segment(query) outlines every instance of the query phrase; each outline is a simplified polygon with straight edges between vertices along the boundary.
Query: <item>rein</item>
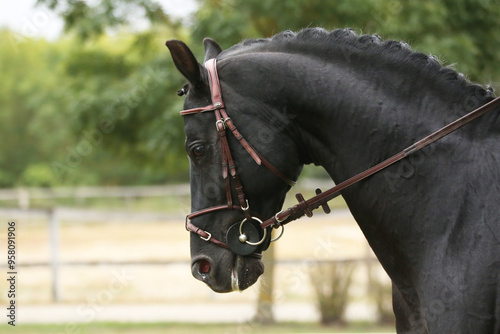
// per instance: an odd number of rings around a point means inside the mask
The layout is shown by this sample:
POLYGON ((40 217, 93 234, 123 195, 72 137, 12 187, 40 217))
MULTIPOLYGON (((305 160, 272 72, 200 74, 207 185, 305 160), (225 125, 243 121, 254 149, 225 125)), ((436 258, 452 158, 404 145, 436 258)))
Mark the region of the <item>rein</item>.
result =
POLYGON ((238 176, 236 170, 227 139, 227 130, 229 130, 250 155, 258 165, 264 165, 273 173, 292 187, 296 182, 288 178, 260 154, 243 138, 226 112, 216 66, 216 59, 209 59, 205 64, 209 77, 212 105, 180 111, 180 115, 184 116, 207 112, 214 112, 216 120, 215 124, 220 137, 222 149, 222 171, 226 192, 227 204, 207 208, 191 213, 186 218, 186 229, 206 241, 231 250, 235 254, 243 256, 261 257, 260 251, 266 250, 270 243, 265 243, 267 236, 267 228, 282 228, 280 235, 271 241, 275 241, 281 237, 284 225, 305 215, 312 217, 312 211, 321 207, 325 213, 331 213, 327 202, 340 195, 342 190, 386 168, 408 156, 417 152, 432 143, 444 137, 490 111, 500 105, 500 96, 429 135, 382 162, 342 182, 324 192, 316 188, 316 195, 306 201, 301 193, 296 194, 298 204, 286 210, 283 210, 263 222, 257 215, 252 215, 249 204, 238 176), (200 229, 191 223, 191 219, 206 214, 221 210, 240 210, 246 215, 243 221, 236 223, 229 228, 226 235, 226 243, 213 238, 210 232, 200 229), (233 204, 231 184, 233 182, 239 205, 233 204))
POLYGON ((430 144, 444 137, 490 111, 500 105, 500 97, 498 97, 488 103, 472 111, 460 118, 418 141, 393 156, 374 166, 340 183, 324 192, 318 189, 316 191, 317 195, 305 201, 300 193, 296 194, 296 198, 300 203, 286 210, 279 212, 275 216, 268 219, 261 224, 262 229, 271 226, 276 228, 292 221, 296 220, 305 215, 312 217, 312 211, 321 206, 326 213, 330 212, 327 202, 338 196, 342 190, 382 170, 406 157, 419 151, 430 144))

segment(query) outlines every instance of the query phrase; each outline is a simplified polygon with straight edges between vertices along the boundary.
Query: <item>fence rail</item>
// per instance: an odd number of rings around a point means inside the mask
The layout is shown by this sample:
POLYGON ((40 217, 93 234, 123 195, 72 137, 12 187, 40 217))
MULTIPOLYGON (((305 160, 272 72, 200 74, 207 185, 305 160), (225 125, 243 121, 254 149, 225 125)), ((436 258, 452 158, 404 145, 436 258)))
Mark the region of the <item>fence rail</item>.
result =
MULTIPOLYGON (((17 201, 20 209, 29 209, 32 199, 50 199, 73 198, 77 200, 91 198, 122 198, 126 199, 146 197, 190 196, 190 184, 185 184, 149 186, 118 186, 114 187, 110 186, 104 187, 66 187, 44 188, 28 188, 0 189, 0 201, 17 201)), ((298 184, 301 188, 308 189, 315 189, 321 187, 330 187, 334 185, 331 180, 317 179, 301 179, 298 184)))
MULTIPOLYGON (((142 261, 138 260, 126 261, 103 260, 99 261, 92 260, 86 261, 61 261, 60 256, 60 235, 61 221, 65 224, 73 224, 89 222, 117 222, 124 223, 177 221, 184 219, 183 215, 157 212, 147 212, 88 209, 63 207, 55 207, 48 209, 41 209, 29 208, 31 200, 36 199, 81 198, 123 198, 156 197, 176 197, 189 195, 189 184, 181 184, 179 185, 157 186, 119 187, 90 187, 45 189, 41 188, 29 188, 0 190, 0 200, 17 200, 20 208, 0 208, 0 219, 20 221, 34 220, 47 222, 47 226, 49 237, 50 257, 48 261, 20 262, 18 267, 49 267, 51 274, 51 298, 56 302, 61 300, 60 279, 61 267, 74 266, 103 266, 152 265, 152 266, 188 264, 188 260, 152 260, 142 261)), ((274 262, 279 265, 293 265, 300 264, 304 265, 326 263, 363 263, 370 264, 377 261, 373 255, 368 255, 355 258, 344 258, 332 260, 278 260, 274 262)), ((308 189, 313 189, 324 183, 316 180, 307 180, 306 182, 302 181, 301 187, 308 189)))
MULTIPOLYGON (((18 267, 49 267, 51 272, 51 298, 56 302, 61 300, 60 279, 60 273, 61 267, 70 266, 96 266, 109 265, 113 266, 136 265, 171 265, 188 264, 187 260, 123 261, 60 261, 60 239, 59 232, 61 225, 61 221, 71 224, 81 222, 95 221, 106 222, 119 221, 123 223, 130 222, 146 221, 151 222, 160 221, 179 220, 184 218, 180 215, 176 215, 150 212, 146 213, 84 209, 60 207, 49 209, 26 209, 0 208, 0 215, 1 219, 12 219, 18 221, 29 219, 43 220, 48 222, 48 226, 50 250, 50 260, 37 262, 22 262, 18 263, 18 267)), ((378 261, 375 257, 368 255, 363 257, 351 258, 344 258, 332 260, 279 260, 274 262, 279 265, 288 265, 303 264, 301 265, 328 263, 365 263, 367 264, 378 261)))
MULTIPOLYGON (((18 221, 26 219, 38 219, 48 221, 50 253, 50 262, 22 262, 17 265, 21 267, 50 266, 52 277, 51 291, 52 289, 52 297, 54 301, 59 301, 61 297, 59 285, 59 274, 61 266, 70 266, 81 265, 96 266, 106 264, 122 265, 133 264, 145 264, 145 262, 125 262, 103 261, 87 261, 63 262, 59 260, 60 249, 59 251, 60 239, 59 233, 61 220, 76 222, 94 221, 109 222, 117 221, 122 222, 129 222, 146 221, 150 222, 161 221, 167 221, 173 218, 177 219, 182 218, 178 215, 150 212, 146 213, 115 211, 57 207, 50 209, 28 209, 0 208, 0 218, 18 221)), ((175 261, 168 261, 163 264, 174 264, 175 261)), ((177 263, 184 263, 180 261, 177 263)))
POLYGON ((28 188, 6 189, 0 189, 0 201, 17 201, 20 209, 28 209, 32 199, 49 199, 72 198, 78 199, 95 198, 126 198, 153 197, 180 196, 189 196, 189 184, 179 184, 177 185, 153 186, 110 187, 69 187, 47 188, 28 188))

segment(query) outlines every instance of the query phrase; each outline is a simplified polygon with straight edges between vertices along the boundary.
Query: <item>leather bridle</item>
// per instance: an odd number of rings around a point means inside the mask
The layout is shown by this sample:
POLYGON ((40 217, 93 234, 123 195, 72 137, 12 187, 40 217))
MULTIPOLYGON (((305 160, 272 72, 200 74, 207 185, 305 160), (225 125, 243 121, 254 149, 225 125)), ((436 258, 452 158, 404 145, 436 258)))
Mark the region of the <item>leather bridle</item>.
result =
MULTIPOLYGON (((226 190, 227 204, 211 207, 194 212, 186 217, 186 230, 196 234, 202 239, 228 249, 239 255, 248 255, 261 258, 261 254, 255 251, 261 251, 266 249, 269 244, 263 245, 267 235, 266 228, 278 228, 305 215, 311 218, 313 210, 322 207, 326 214, 330 212, 327 202, 340 195, 341 191, 350 186, 380 171, 442 138, 490 111, 500 105, 500 96, 429 135, 384 161, 340 183, 334 187, 324 192, 319 189, 315 190, 317 195, 307 200, 300 193, 296 194, 298 204, 286 210, 281 211, 265 221, 252 214, 241 183, 237 174, 226 136, 228 130, 233 134, 258 165, 263 165, 289 185, 293 186, 295 182, 289 179, 261 155, 243 138, 226 112, 217 71, 215 58, 204 63, 208 73, 212 104, 205 107, 184 110, 179 113, 183 116, 207 112, 214 112, 216 120, 215 124, 220 137, 222 152, 222 173, 226 190), (232 225, 228 230, 225 243, 216 239, 207 231, 202 230, 191 223, 191 219, 202 215, 222 210, 240 210, 246 215, 242 222, 232 225), (238 199, 238 205, 233 203, 231 185, 231 180, 235 187, 238 199), (257 242, 249 241, 248 236, 257 234, 261 239, 257 242), (259 223, 255 229, 255 224, 244 224, 249 221, 259 223), (261 237, 260 230, 265 231, 261 237)), ((277 239, 282 235, 283 230, 277 239)))
POLYGON ((190 109, 181 111, 180 115, 184 116, 208 112, 213 112, 215 116, 215 125, 220 138, 222 153, 222 174, 224 182, 227 204, 210 207, 192 213, 187 216, 185 225, 187 230, 198 235, 202 239, 228 249, 239 255, 250 255, 256 257, 262 257, 256 251, 266 250, 269 244, 264 242, 269 238, 267 229, 252 228, 256 223, 262 224, 261 218, 252 212, 241 182, 238 176, 227 138, 227 131, 231 132, 258 165, 264 165, 274 174, 290 186, 295 185, 295 181, 288 178, 259 153, 249 144, 237 129, 226 111, 222 98, 222 94, 216 66, 216 59, 210 59, 204 63, 209 75, 209 85, 211 93, 212 104, 204 107, 190 109), (228 229, 227 243, 215 239, 210 232, 200 229, 192 223, 190 219, 221 210, 235 210, 242 211, 245 216, 242 222, 235 224, 228 229), (237 204, 233 200, 231 183, 233 184, 237 195, 237 204), (252 236, 259 236, 260 240, 250 240, 252 236), (255 224, 245 224, 251 221, 255 224), (234 234, 235 238, 228 238, 234 234))

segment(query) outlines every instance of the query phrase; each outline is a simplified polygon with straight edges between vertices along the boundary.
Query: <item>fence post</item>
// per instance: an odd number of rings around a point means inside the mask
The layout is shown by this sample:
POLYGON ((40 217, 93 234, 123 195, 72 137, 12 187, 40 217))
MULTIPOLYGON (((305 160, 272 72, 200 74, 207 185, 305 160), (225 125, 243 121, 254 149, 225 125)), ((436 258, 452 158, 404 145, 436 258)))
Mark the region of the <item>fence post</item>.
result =
POLYGON ((275 322, 273 307, 274 300, 273 296, 274 286, 275 254, 274 247, 271 246, 267 251, 263 253, 263 262, 266 269, 264 273, 261 277, 258 296, 256 313, 253 319, 256 322, 260 324, 270 324, 275 322))
POLYGON ((18 204, 21 209, 25 210, 29 209, 30 205, 30 194, 28 190, 24 188, 20 188, 17 190, 18 200, 18 204))
POLYGON ((59 272, 59 229, 60 225, 58 216, 57 212, 57 208, 52 208, 49 212, 49 230, 50 238, 51 260, 52 286, 52 297, 53 301, 58 302, 60 301, 59 272))

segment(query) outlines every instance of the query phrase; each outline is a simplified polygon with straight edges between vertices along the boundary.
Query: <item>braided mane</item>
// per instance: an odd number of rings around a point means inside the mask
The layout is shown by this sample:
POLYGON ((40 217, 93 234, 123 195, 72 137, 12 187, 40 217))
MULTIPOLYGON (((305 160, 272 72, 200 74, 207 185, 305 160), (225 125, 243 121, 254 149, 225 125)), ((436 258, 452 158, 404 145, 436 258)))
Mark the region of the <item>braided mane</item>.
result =
POLYGON ((419 74, 428 75, 435 82, 453 90, 456 94, 467 95, 473 94, 485 102, 494 98, 493 87, 485 87, 471 82, 462 74, 449 67, 444 66, 436 57, 413 51, 407 43, 390 40, 383 40, 377 35, 357 35, 353 29, 340 29, 329 31, 322 28, 308 28, 298 32, 286 31, 275 35, 270 38, 258 39, 249 39, 237 44, 223 52, 222 56, 251 52, 288 52, 305 54, 331 61, 337 59, 342 58, 359 63, 361 55, 364 62, 368 59, 375 59, 380 62, 405 68, 405 71, 413 71, 419 74))

